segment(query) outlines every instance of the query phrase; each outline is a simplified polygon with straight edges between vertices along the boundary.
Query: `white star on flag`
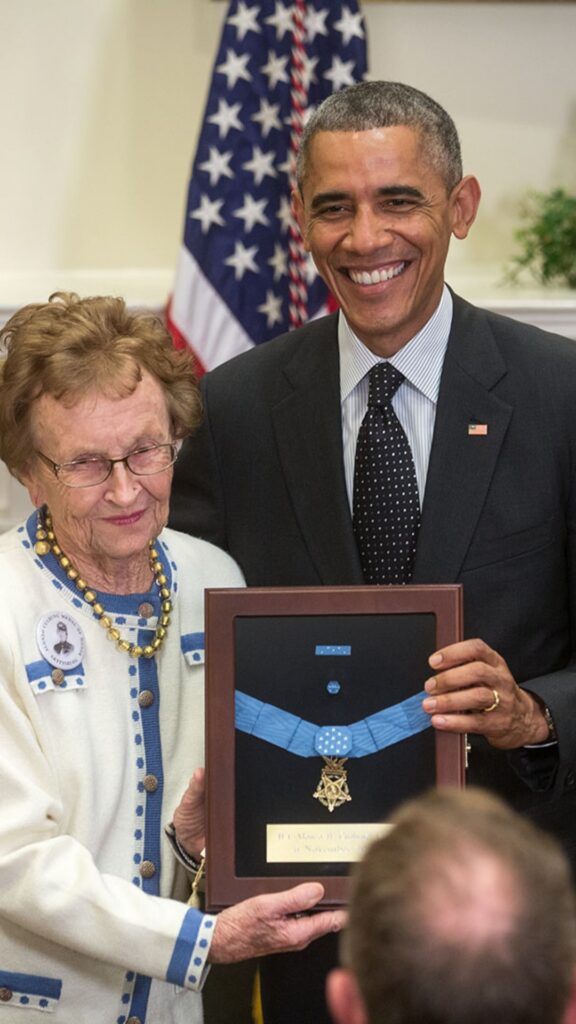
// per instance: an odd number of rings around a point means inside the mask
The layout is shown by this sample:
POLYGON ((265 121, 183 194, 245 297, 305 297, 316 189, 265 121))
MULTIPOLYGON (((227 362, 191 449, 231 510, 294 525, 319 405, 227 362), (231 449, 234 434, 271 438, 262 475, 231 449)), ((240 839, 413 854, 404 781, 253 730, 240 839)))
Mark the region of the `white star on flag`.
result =
POLYGON ((227 87, 229 90, 234 88, 239 79, 251 82, 251 77, 246 67, 250 59, 250 54, 239 55, 229 48, 225 61, 216 67, 216 71, 226 76, 227 80, 227 87))
POLYGON ((306 28, 307 38, 309 42, 314 42, 317 33, 323 36, 328 36, 328 30, 325 23, 329 12, 328 7, 321 10, 310 9, 307 13, 306 18, 306 28))
POLYGON ((356 37, 360 39, 364 39, 364 31, 362 25, 362 15, 358 12, 353 14, 348 6, 343 5, 342 10, 342 16, 339 20, 334 22, 334 26, 342 35, 345 47, 351 42, 352 38, 356 37))
POLYGON ((232 150, 225 153, 220 152, 214 147, 210 147, 209 155, 209 159, 202 164, 199 165, 200 169, 208 172, 210 176, 210 184, 213 186, 218 183, 222 176, 233 178, 233 171, 229 168, 229 163, 233 155, 232 150))
POLYGON ((261 29, 258 23, 258 17, 260 10, 258 6, 248 8, 243 0, 239 0, 238 8, 238 12, 234 15, 229 16, 228 22, 236 28, 239 42, 243 40, 249 31, 260 33, 261 29))
POLYGON ((282 130, 282 124, 278 115, 280 108, 280 104, 271 104, 264 96, 260 101, 260 108, 258 113, 252 115, 252 120, 260 124, 263 137, 266 139, 272 129, 282 130))
POLYGON ((268 87, 271 92, 279 82, 289 83, 289 77, 286 68, 289 58, 287 55, 282 57, 270 50, 269 50, 267 63, 261 66, 260 70, 268 79, 268 87))
POLYGON ((288 233, 290 229, 294 224, 290 198, 287 196, 282 196, 280 200, 277 216, 281 223, 281 228, 283 233, 288 233))
POLYGON ((275 243, 274 252, 273 257, 269 258, 267 262, 274 270, 274 282, 280 280, 282 276, 287 276, 288 272, 288 254, 286 249, 281 243, 275 243))
POLYGON ((225 264, 235 268, 235 280, 241 280, 247 270, 257 273, 258 267, 254 258, 258 250, 257 246, 246 248, 240 240, 235 243, 235 249, 234 254, 225 260, 225 264))
POLYGON ((276 30, 276 35, 278 39, 282 39, 286 33, 292 33, 293 29, 293 10, 292 6, 287 8, 281 3, 276 0, 275 7, 275 14, 265 19, 265 23, 273 26, 276 30))
POLYGON ((354 65, 353 61, 343 62, 339 56, 335 55, 333 59, 331 68, 324 73, 324 77, 331 82, 335 91, 345 86, 352 85, 354 81, 353 73, 354 65))
POLYGON ((243 206, 233 211, 233 215, 244 220, 245 232, 249 233, 257 223, 266 226, 270 223, 263 211, 269 201, 266 199, 255 200, 248 192, 244 196, 244 201, 243 206))
POLYGON ((257 307, 258 312, 264 313, 267 318, 267 325, 269 328, 274 326, 274 323, 282 323, 282 312, 281 314, 282 298, 279 296, 275 296, 271 290, 268 290, 266 294, 266 302, 257 307))
POLYGON ((272 151, 266 152, 262 152, 259 146, 254 146, 251 160, 242 164, 242 168, 249 171, 253 174, 256 185, 260 185, 266 176, 276 177, 277 173, 272 165, 276 154, 272 151))
POLYGON ((241 109, 241 103, 229 104, 222 97, 219 101, 218 112, 210 117, 208 121, 217 125, 219 130, 219 138, 225 139, 229 131, 233 128, 242 131, 244 126, 237 115, 241 109))
POLYGON ((206 234, 209 229, 212 225, 224 226, 225 222, 220 215, 220 210, 223 204, 224 200, 211 200, 207 195, 203 194, 200 198, 200 205, 188 215, 200 221, 202 226, 202 233, 206 234))

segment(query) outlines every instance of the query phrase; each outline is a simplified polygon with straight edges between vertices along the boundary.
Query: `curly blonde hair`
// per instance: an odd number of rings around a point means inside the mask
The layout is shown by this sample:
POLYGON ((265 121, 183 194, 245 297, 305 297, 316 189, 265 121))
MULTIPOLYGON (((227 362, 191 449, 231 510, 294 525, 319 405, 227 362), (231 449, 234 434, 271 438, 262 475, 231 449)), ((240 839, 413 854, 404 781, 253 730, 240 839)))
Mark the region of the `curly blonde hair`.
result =
POLYGON ((19 477, 29 462, 34 447, 31 426, 31 409, 37 399, 44 393, 70 407, 87 393, 96 392, 111 398, 123 398, 132 394, 145 371, 157 380, 163 391, 175 438, 182 438, 193 432, 200 422, 202 411, 192 355, 188 350, 176 351, 169 333, 159 318, 148 313, 128 311, 124 299, 111 297, 80 298, 76 293, 55 292, 46 303, 27 305, 13 315, 0 332, 0 351, 5 355, 0 364, 0 456, 14 476, 19 477))

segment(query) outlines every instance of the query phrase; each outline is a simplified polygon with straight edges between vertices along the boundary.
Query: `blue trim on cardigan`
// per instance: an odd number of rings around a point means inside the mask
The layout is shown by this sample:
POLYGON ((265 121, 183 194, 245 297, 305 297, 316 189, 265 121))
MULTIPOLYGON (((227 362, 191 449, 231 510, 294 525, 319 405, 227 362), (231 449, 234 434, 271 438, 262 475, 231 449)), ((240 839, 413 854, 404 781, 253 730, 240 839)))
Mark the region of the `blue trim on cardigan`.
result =
POLYGON ((180 643, 182 652, 186 653, 193 650, 205 650, 205 636, 204 632, 198 632, 196 633, 190 633, 181 635, 180 643))
POLYGON ((148 1002, 149 998, 152 979, 148 976, 137 974, 131 1004, 127 1016, 139 1018, 142 1023, 146 1020, 148 1002))
POLYGON ((62 980, 36 975, 14 972, 4 971, 0 970, 0 987, 8 988, 15 991, 48 998, 56 1000, 60 998, 62 987, 62 980))
MULTIPOLYGON (((161 699, 156 658, 147 659, 143 657, 138 660, 139 683, 140 691, 149 690, 154 694, 154 702, 150 707, 140 710, 141 731, 143 736, 143 755, 145 759, 145 775, 153 774, 158 782, 157 789, 151 792, 145 791, 137 796, 144 802, 144 842, 143 857, 156 865, 156 871, 152 878, 142 878, 142 891, 159 896, 160 888, 161 858, 161 835, 163 834, 161 816, 164 779, 160 727, 160 703, 161 699)), ((138 630, 138 644, 142 646, 150 642, 150 630, 138 630)))
MULTIPOLYGON (((55 667, 45 660, 40 658, 40 660, 26 664, 25 669, 29 683, 35 681, 46 676, 50 676, 55 667)), ((62 670, 65 676, 70 675, 85 675, 83 663, 80 663, 80 665, 62 670)))
POLYGON ((185 986, 187 972, 204 916, 200 911, 191 907, 187 912, 182 924, 167 971, 166 980, 180 986, 185 986))
MULTIPOLYGON (((161 600, 155 582, 150 591, 125 595, 115 595, 94 590, 98 600, 107 611, 114 614, 138 616, 138 606, 144 602, 153 604, 155 617, 159 615, 161 600)), ((73 596, 75 603, 79 600, 86 610, 89 606, 83 600, 81 595, 74 583, 70 581, 56 557, 50 552, 47 556, 36 558, 38 566, 49 571, 54 578, 53 582, 61 589, 65 589, 73 596)), ((157 544, 167 581, 166 587, 174 589, 172 562, 166 545, 158 540, 157 544)), ((34 511, 26 522, 26 529, 32 545, 35 543, 38 514, 34 511)))

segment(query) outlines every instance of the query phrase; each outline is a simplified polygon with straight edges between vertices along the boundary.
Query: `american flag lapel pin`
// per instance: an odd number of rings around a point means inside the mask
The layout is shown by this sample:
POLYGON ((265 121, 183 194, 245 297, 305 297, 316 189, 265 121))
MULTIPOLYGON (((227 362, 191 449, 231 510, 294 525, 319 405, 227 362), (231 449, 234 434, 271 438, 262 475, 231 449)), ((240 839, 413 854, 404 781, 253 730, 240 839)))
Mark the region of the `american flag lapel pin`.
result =
POLYGON ((484 423, 473 422, 468 424, 468 436, 487 436, 488 432, 488 425, 484 423))

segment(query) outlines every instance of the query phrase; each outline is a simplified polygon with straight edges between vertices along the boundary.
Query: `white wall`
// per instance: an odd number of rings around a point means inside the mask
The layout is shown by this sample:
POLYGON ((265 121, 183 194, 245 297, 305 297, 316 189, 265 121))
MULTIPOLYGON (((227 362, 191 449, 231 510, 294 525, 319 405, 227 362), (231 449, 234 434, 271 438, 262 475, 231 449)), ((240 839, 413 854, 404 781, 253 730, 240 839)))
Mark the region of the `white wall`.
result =
MULTIPOLYGON (((226 3, 215 0, 0 0, 0 313, 27 301, 44 299, 53 288, 122 292, 130 301, 161 305, 170 287, 181 231, 187 179, 226 3)), ((366 3, 372 76, 405 80, 429 92, 449 109, 461 130, 466 169, 478 173, 485 191, 481 216, 469 240, 456 246, 450 261, 450 278, 472 297, 484 288, 493 291, 502 263, 512 250, 518 199, 527 187, 547 188, 559 183, 576 190, 576 86, 575 81, 576 3, 401 3, 366 3)))
POLYGON ((225 5, 205 0, 0 0, 0 234, 0 304, 47 298, 47 289, 82 282, 116 290, 125 283, 134 300, 159 297, 174 265, 183 215, 186 183, 225 5))

